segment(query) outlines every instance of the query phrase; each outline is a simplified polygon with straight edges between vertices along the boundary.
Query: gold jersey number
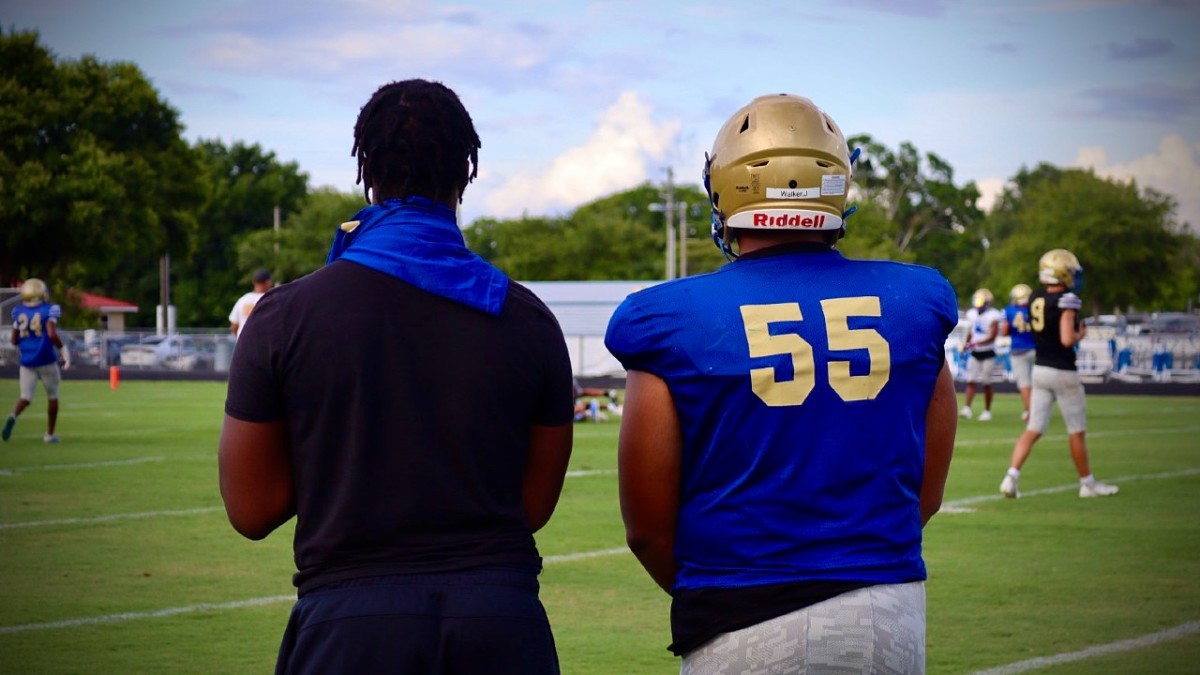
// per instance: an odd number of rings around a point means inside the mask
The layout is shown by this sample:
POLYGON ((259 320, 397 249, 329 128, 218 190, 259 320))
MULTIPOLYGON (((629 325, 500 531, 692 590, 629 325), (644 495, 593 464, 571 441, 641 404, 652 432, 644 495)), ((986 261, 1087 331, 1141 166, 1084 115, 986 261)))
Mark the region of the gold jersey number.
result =
MULTIPOLYGON (((750 358, 789 355, 793 366, 793 377, 789 380, 778 380, 774 367, 754 368, 750 371, 752 390, 767 406, 790 406, 803 404, 815 386, 817 365, 811 344, 798 334, 790 333, 771 335, 769 328, 771 323, 803 321, 803 317, 798 303, 741 306, 741 311, 750 358)), ((825 320, 825 331, 830 351, 867 350, 869 371, 862 375, 851 375, 849 360, 830 359, 825 365, 830 386, 845 401, 870 400, 879 394, 890 378, 890 346, 879 332, 871 328, 849 328, 850 317, 881 317, 880 301, 876 295, 822 300, 821 304, 825 320)))
POLYGON ((16 316, 15 328, 17 329, 19 339, 25 339, 31 334, 39 338, 42 336, 43 328, 42 318, 40 313, 35 313, 30 316, 23 313, 16 316))
POLYGON ((1045 326, 1045 297, 1038 297, 1033 300, 1030 306, 1031 325, 1035 332, 1041 333, 1045 326))

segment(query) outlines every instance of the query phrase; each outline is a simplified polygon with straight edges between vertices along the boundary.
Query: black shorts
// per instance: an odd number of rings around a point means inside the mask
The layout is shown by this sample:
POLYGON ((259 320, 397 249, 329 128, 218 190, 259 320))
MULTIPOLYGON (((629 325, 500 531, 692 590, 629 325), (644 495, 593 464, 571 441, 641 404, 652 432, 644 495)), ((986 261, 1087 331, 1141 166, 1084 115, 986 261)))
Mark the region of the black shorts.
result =
POLYGON ((276 666, 276 674, 447 673, 490 675, 559 675, 559 665, 548 618, 538 596, 539 585, 535 573, 491 568, 448 573, 376 577, 332 584, 307 592, 293 607, 276 666))

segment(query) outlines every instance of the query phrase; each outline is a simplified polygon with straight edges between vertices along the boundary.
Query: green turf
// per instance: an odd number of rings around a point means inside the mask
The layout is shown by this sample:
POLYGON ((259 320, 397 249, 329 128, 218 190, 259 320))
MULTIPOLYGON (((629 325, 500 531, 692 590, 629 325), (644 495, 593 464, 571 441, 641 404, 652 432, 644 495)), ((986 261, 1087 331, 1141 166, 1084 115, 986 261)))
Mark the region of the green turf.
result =
MULTIPOLYGON (((224 384, 128 381, 112 392, 106 382, 66 381, 57 445, 43 445, 45 406, 41 398, 23 415, 10 442, 0 445, 0 673, 270 673, 292 596, 291 524, 261 542, 244 541, 227 524, 217 491, 215 453, 224 393, 224 384)), ((972 673, 1041 657, 1048 664, 1032 672, 1013 667, 996 672, 1083 673, 1195 673, 1200 653, 1200 398, 1091 396, 1089 447, 1096 475, 1121 484, 1121 494, 1110 499, 1079 500, 1061 422, 1057 417, 1025 468, 1020 501, 999 500, 997 487, 1020 426, 1016 396, 999 395, 991 423, 963 420, 946 494, 946 509, 928 527, 928 673, 972 673), (1133 640, 1139 647, 1106 653, 1103 647, 1133 640), (1153 635, 1183 626, 1166 640, 1153 635)), ((617 502, 615 449, 618 421, 576 425, 576 448, 559 510, 537 540, 547 561, 541 592, 553 624, 564 674, 677 673, 679 662, 667 652, 669 602, 625 550, 617 502)), ((16 393, 16 381, 0 379, 0 392, 16 393)))

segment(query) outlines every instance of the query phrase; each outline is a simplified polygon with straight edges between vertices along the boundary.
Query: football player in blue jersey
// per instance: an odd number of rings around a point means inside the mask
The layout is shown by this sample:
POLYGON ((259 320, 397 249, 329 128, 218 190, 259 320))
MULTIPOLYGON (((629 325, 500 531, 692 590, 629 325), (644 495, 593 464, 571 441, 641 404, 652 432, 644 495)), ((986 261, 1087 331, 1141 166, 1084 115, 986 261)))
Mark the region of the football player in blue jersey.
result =
POLYGON ((654 581, 672 596, 670 650, 683 657, 683 673, 745 672, 751 667, 773 672, 924 672, 926 567, 921 554, 923 526, 940 507, 957 425, 957 401, 943 344, 957 322, 956 293, 935 269, 893 262, 846 259, 833 245, 844 233, 853 156, 835 122, 807 98, 779 93, 756 98, 733 115, 717 134, 703 172, 712 207, 714 240, 732 261, 713 273, 669 281, 632 294, 617 308, 607 330, 606 345, 628 370, 624 415, 619 441, 620 499, 628 545, 654 581))
POLYGON ((11 436, 17 419, 31 403, 38 382, 42 383, 47 399, 48 425, 43 440, 47 443, 59 443, 59 437, 55 434, 59 407, 59 394, 61 378, 58 359, 63 358, 63 369, 70 368, 70 355, 57 332, 57 323, 61 315, 61 306, 51 303, 48 287, 41 279, 31 278, 23 283, 20 291, 21 303, 14 307, 11 314, 12 326, 11 343, 20 350, 19 397, 10 416, 6 418, 0 431, 0 438, 7 442, 11 436))
POLYGON ((1076 345, 1086 337, 1087 327, 1078 317, 1083 302, 1077 294, 1083 287, 1083 268, 1074 254, 1065 249, 1054 249, 1044 254, 1039 261, 1039 288, 1030 295, 1029 314, 1035 349, 1035 360, 1031 377, 1030 413, 1026 428, 1015 443, 1009 467, 1000 485, 1000 492, 1011 499, 1019 497, 1019 477, 1034 445, 1046 431, 1053 405, 1057 402, 1068 431, 1068 446, 1079 477, 1079 496, 1086 498, 1116 495, 1120 488, 1096 480, 1091 471, 1086 445, 1086 396, 1076 365, 1076 345))
POLYGON ((1027 422, 1029 417, 1032 371, 1035 355, 1035 347, 1030 319, 1029 306, 1032 290, 1027 284, 1019 283, 1010 290, 1010 302, 1004 309, 1005 319, 1001 332, 1010 339, 1010 360, 1013 376, 1023 404, 1022 420, 1027 422))

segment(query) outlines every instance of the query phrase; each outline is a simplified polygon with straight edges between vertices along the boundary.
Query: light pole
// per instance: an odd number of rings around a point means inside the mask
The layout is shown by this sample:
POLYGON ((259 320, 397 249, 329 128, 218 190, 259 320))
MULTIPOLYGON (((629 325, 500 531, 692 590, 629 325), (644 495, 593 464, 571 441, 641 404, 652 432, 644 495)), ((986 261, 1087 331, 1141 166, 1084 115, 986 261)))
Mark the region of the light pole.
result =
MULTIPOLYGON (((669 280, 675 278, 675 245, 675 230, 672 222, 676 208, 676 204, 674 200, 673 169, 668 166, 666 189, 663 195, 665 203, 653 203, 648 206, 649 210, 656 212, 663 212, 665 216, 665 225, 666 231, 665 272, 664 279, 669 280)), ((681 232, 681 237, 686 235, 681 232)))

